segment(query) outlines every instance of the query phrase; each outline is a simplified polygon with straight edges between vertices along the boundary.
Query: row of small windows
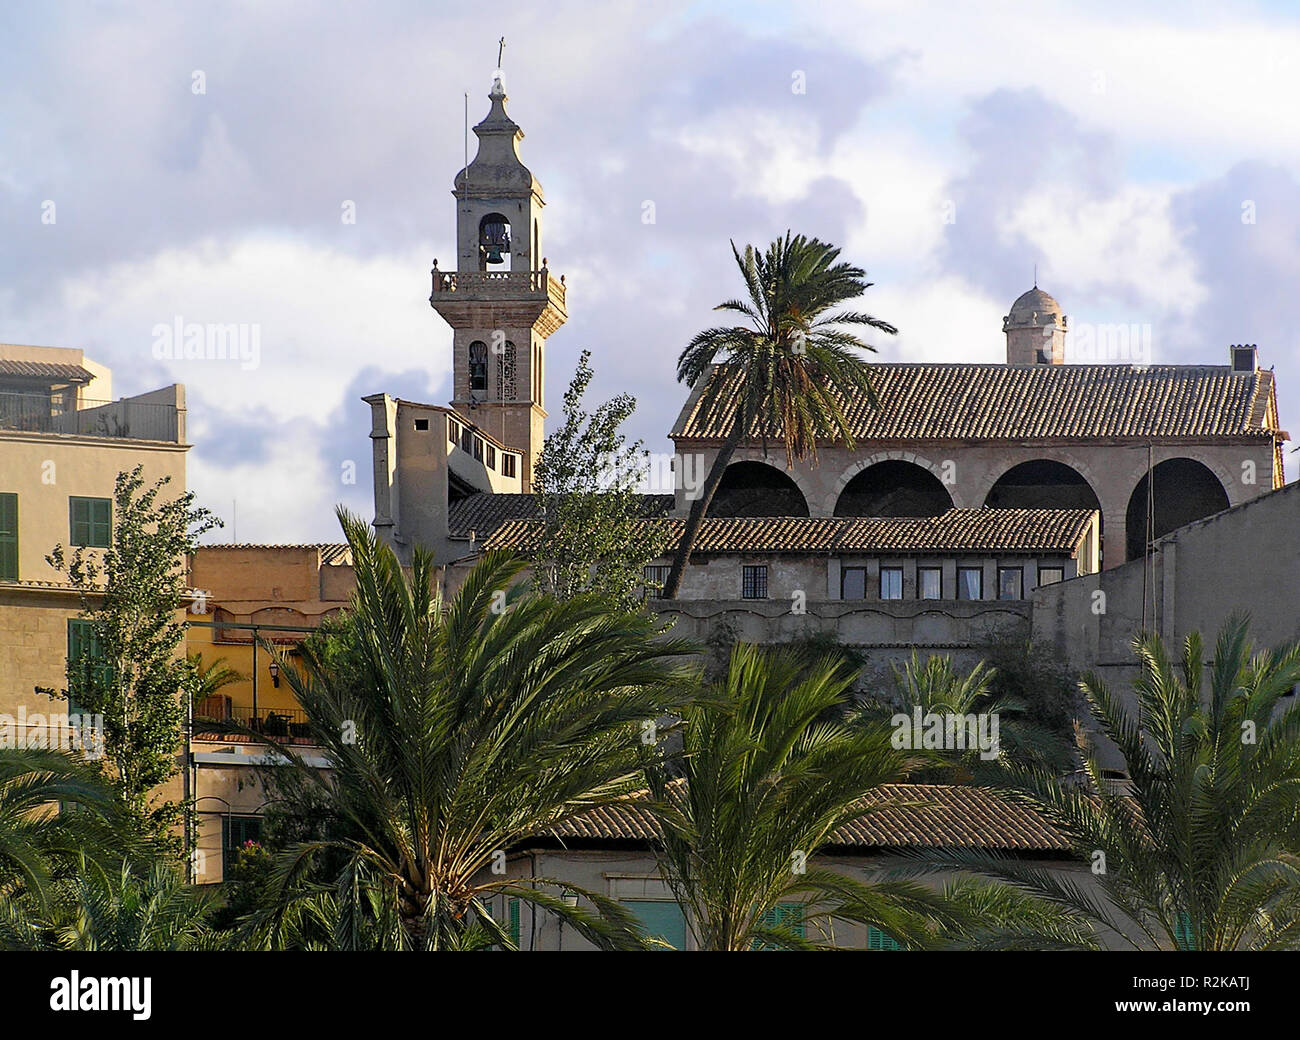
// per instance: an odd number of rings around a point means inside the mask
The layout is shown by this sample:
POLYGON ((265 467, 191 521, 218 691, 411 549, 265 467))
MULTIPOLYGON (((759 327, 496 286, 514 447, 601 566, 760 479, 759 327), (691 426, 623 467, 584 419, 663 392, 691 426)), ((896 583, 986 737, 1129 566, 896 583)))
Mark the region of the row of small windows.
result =
MULTIPOLYGON (((977 566, 958 566, 955 574, 956 588, 954 597, 945 597, 942 567, 920 565, 917 570, 916 599, 928 600, 954 598, 960 600, 984 600, 984 568, 977 566)), ((996 600, 1018 600, 1024 598, 1025 584, 1025 567, 999 566, 997 572, 996 600)), ((879 571, 877 595, 880 600, 904 600, 904 568, 896 566, 883 566, 879 571)), ((841 599, 858 600, 867 598, 868 570, 864 567, 844 567, 841 572, 841 599)), ((1037 586, 1056 584, 1064 579, 1064 569, 1058 566, 1039 566, 1037 570, 1037 586)))
MULTIPOLYGON (((496 471, 498 453, 496 447, 477 434, 470 428, 449 417, 447 429, 448 440, 453 447, 458 447, 491 470, 496 471)), ((518 455, 503 451, 500 454, 501 466, 500 471, 503 476, 510 478, 516 477, 518 470, 518 455)), ((416 418, 414 428, 418 431, 426 431, 430 428, 428 418, 416 418)))
MULTIPOLYGON (((937 566, 918 566, 915 598, 923 600, 941 600, 947 598, 972 601, 985 599, 984 568, 977 566, 960 566, 955 569, 956 590, 945 589, 942 567, 937 566)), ((1026 568, 1018 566, 998 566, 996 600, 1017 600, 1024 599, 1026 568)), ((769 597, 768 565, 741 565, 741 599, 765 599, 769 597)), ((867 567, 849 566, 841 569, 841 600, 868 600, 869 572, 867 567)), ((904 600, 904 567, 884 566, 879 569, 878 582, 872 590, 880 600, 904 600)), ((667 565, 649 565, 643 569, 644 583, 648 596, 663 588, 670 569, 667 565)), ((1064 581, 1064 568, 1059 566, 1037 566, 1037 587, 1064 581)))
MULTIPOLYGON (((112 521, 112 499, 71 496, 69 500, 69 541, 72 546, 106 548, 110 545, 112 521)), ((19 576, 18 497, 16 493, 0 493, 0 580, 17 581, 19 576)))

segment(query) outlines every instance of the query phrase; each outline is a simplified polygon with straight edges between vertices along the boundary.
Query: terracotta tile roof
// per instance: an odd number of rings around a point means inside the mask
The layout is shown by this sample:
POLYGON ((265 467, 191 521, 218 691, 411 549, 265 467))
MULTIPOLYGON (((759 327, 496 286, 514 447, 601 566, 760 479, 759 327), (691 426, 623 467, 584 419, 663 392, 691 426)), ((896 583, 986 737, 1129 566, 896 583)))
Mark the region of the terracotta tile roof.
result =
MULTIPOLYGON (((479 542, 488 537, 509 521, 536 517, 538 511, 537 500, 533 494, 509 494, 475 493, 453 504, 449 510, 448 533, 450 538, 467 538, 473 530, 479 542)), ((647 516, 668 512, 674 505, 674 495, 642 495, 647 516)))
POLYGON ((350 566, 352 562, 350 545, 343 543, 214 543, 201 545, 197 548, 201 551, 278 550, 316 550, 320 552, 322 564, 350 566))
MULTIPOLYGON (((866 518, 726 517, 704 519, 694 554, 749 552, 798 553, 890 552, 1074 552, 1096 513, 1086 510, 1017 509, 953 509, 937 517, 866 518)), ((527 552, 536 545, 537 521, 511 519, 483 542, 483 549, 506 548, 527 552)), ((664 518, 651 521, 671 527, 670 546, 675 546, 686 523, 682 518, 664 518)))
MULTIPOLYGON (((868 365, 882 406, 877 412, 863 399, 843 404, 855 440, 1015 440, 1053 438, 1159 438, 1270 437, 1277 430, 1273 373, 1259 370, 1252 375, 1233 375, 1228 366, 1153 366, 1143 369, 1118 364, 1017 366, 998 364, 920 364, 884 363, 868 365)), ((713 440, 724 436, 735 395, 727 391, 728 369, 720 365, 699 394, 693 394, 670 436, 713 440), (716 395, 717 407, 706 404, 716 395)))
POLYGON ((92 373, 80 365, 59 363, 39 362, 0 359, 0 376, 11 376, 27 378, 46 379, 52 381, 90 382, 94 378, 92 373))
MULTIPOLYGON (((1035 811, 987 788, 925 784, 896 784, 879 787, 864 800, 865 814, 834 833, 831 846, 855 849, 922 848, 967 848, 1030 852, 1067 852, 1068 843, 1035 811)), ((554 827, 549 834, 560 839, 599 841, 650 841, 659 835, 658 825, 648 810, 636 804, 647 797, 641 792, 621 804, 594 809, 554 827)))

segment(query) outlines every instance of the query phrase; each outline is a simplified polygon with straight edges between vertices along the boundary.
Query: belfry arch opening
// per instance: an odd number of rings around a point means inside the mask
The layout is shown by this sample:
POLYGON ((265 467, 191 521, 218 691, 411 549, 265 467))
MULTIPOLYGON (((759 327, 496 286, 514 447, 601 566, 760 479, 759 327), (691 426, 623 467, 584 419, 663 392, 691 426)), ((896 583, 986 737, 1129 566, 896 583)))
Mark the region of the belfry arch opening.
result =
POLYGON ((719 517, 794 516, 805 517, 810 515, 805 498, 792 478, 778 469, 765 463, 753 461, 742 461, 730 465, 724 473, 707 515, 719 517))
POLYGON ((1157 539, 1177 528, 1229 508, 1229 498, 1220 480, 1207 466, 1193 459, 1177 458, 1160 462, 1151 470, 1154 504, 1153 523, 1148 531, 1148 477, 1145 473, 1131 494, 1126 513, 1126 560, 1135 560, 1144 556, 1150 540, 1157 539))
POLYGON ((986 497, 985 506, 991 508, 1048 509, 1100 509, 1099 499, 1086 479, 1071 466, 1054 460, 1040 459, 1022 463, 1011 468, 999 478, 986 497))
POLYGON ((506 217, 499 213, 491 213, 484 216, 479 223, 479 269, 483 271, 509 271, 511 267, 512 244, 510 223, 506 217))
POLYGON ((941 481, 925 467, 903 460, 885 460, 867 467, 853 477, 840 494, 833 513, 838 517, 866 516, 881 517, 917 517, 941 515, 953 507, 951 496, 941 481))

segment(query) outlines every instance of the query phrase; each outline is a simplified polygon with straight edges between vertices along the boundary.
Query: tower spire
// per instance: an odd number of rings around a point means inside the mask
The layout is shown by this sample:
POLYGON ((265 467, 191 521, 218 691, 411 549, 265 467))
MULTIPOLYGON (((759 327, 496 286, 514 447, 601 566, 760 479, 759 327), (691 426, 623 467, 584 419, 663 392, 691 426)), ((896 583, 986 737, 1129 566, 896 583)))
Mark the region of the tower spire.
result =
MULTIPOLYGON (((457 200, 457 262, 455 272, 434 270, 430 304, 453 328, 454 387, 451 405, 467 419, 499 440, 511 456, 498 462, 485 458, 477 461, 500 480, 517 479, 523 493, 531 489, 533 467, 544 437, 544 372, 546 339, 567 321, 564 280, 552 277, 542 252, 542 187, 521 160, 517 148, 524 133, 504 110, 508 99, 499 67, 494 75, 488 115, 472 128, 478 139, 477 153, 455 177, 453 193, 457 200)), ((498 60, 503 59, 504 36, 498 42, 498 60)))

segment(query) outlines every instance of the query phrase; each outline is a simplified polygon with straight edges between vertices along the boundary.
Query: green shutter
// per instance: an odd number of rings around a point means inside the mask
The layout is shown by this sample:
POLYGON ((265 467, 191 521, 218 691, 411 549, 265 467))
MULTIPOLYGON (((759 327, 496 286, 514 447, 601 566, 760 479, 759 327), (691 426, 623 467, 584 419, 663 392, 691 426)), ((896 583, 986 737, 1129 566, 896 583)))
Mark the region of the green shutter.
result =
MULTIPOLYGON (((791 932, 800 939, 805 938, 804 906, 800 903, 780 903, 766 911, 760 916, 759 923, 766 928, 782 928, 791 932)), ((755 950, 770 951, 777 948, 757 942, 752 945, 755 950)))
POLYGON ((513 944, 518 948, 520 944, 521 934, 521 902, 519 898, 509 898, 508 903, 508 933, 513 944))
POLYGON ((18 508, 17 495, 13 493, 2 493, 0 497, 0 580, 18 581, 18 508))
POLYGON ((70 519, 70 541, 73 546, 84 546, 88 544, 90 535, 89 524, 89 504, 87 499, 76 497, 70 497, 69 501, 70 519))
POLYGON ((82 714, 82 709, 75 696, 76 682, 73 677, 80 674, 77 666, 84 658, 90 661, 102 660, 104 655, 97 636, 90 621, 82 618, 70 618, 67 624, 67 656, 69 679, 69 714, 82 714))
POLYGON ((71 545, 78 546, 108 548, 111 543, 111 522, 112 504, 110 499, 100 498, 70 497, 69 502, 70 530, 71 545))
POLYGON ((106 548, 111 545, 111 524, 112 504, 110 499, 92 499, 91 504, 92 545, 106 548))
POLYGON ((1179 950, 1188 951, 1195 951, 1197 948, 1194 928, 1189 914, 1185 912, 1180 912, 1175 923, 1174 934, 1176 944, 1179 950))
POLYGON ((665 941, 673 949, 683 951, 686 947, 686 926, 685 917, 681 907, 677 902, 670 900, 636 900, 626 902, 625 907, 636 916, 647 936, 665 941))
POLYGON ((868 925, 868 950, 895 951, 901 950, 900 944, 886 933, 872 925, 868 925))

